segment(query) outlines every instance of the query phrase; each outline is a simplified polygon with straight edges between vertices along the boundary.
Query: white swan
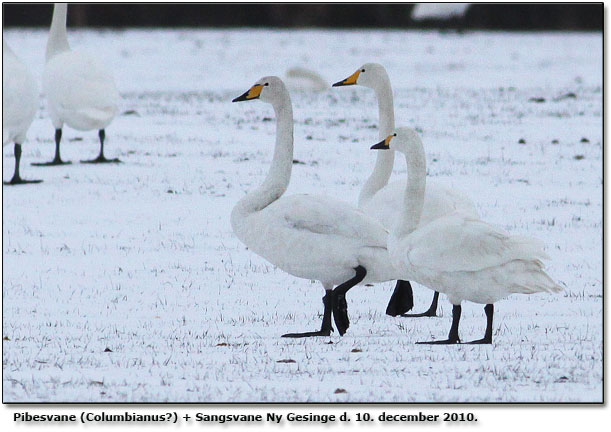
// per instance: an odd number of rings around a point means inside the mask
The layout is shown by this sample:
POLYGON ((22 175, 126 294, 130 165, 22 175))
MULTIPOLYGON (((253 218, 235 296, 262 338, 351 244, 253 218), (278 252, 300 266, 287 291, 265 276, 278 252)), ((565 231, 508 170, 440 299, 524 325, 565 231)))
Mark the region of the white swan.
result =
POLYGON ((413 8, 411 12, 411 18, 416 21, 429 20, 447 20, 464 17, 471 5, 470 3, 418 3, 413 8))
POLYGON ((281 269, 297 277, 321 281, 326 291, 323 301, 324 315, 320 331, 286 334, 285 337, 326 336, 332 332, 331 319, 332 313, 340 335, 344 334, 349 325, 345 295, 350 288, 360 283, 380 282, 394 279, 397 271, 391 266, 386 245, 388 232, 382 225, 352 206, 324 196, 302 194, 282 197, 289 184, 293 158, 293 116, 291 98, 281 78, 270 76, 261 79, 242 95, 232 101, 236 102, 259 99, 272 105, 275 112, 277 125, 275 150, 269 173, 261 186, 241 199, 235 206, 231 214, 231 225, 237 237, 250 249, 281 269))
MULTIPOLYGON (((394 152, 378 152, 375 167, 359 194, 358 207, 371 216, 376 218, 387 228, 391 228, 388 224, 398 218, 402 211, 402 200, 405 184, 404 180, 388 183, 394 164, 394 152)), ((378 102, 379 124, 379 139, 383 139, 393 132, 395 127, 393 95, 390 80, 384 67, 376 63, 366 63, 349 77, 334 84, 333 87, 353 85, 360 85, 373 89, 378 102)), ((479 216, 474 203, 462 192, 449 188, 435 181, 430 181, 427 188, 421 221, 421 225, 458 210, 476 217, 479 216)), ((411 285, 406 281, 399 281, 389 302, 386 314, 393 316, 399 315, 406 317, 436 316, 439 293, 435 293, 429 309, 425 313, 411 314, 404 314, 413 307, 413 295, 411 285)))
POLYGON ((420 224, 425 199, 426 179, 426 160, 422 143, 417 133, 410 128, 400 128, 371 149, 391 149, 404 153, 408 167, 408 180, 404 192, 404 208, 389 236, 388 247, 392 263, 407 279, 415 281, 438 292, 445 293, 453 306, 453 321, 447 340, 424 342, 431 344, 442 344, 459 343, 458 329, 461 312, 461 301, 466 300, 486 305, 487 325, 484 338, 470 343, 492 344, 493 303, 513 293, 530 294, 540 292, 557 292, 562 289, 544 271, 542 260, 547 259, 542 243, 536 239, 511 235, 468 214, 455 212, 424 225, 420 224))
POLYGON ((329 83, 318 73, 308 68, 296 66, 291 68, 286 71, 286 81, 285 83, 288 88, 292 90, 299 90, 319 92, 329 89, 330 87, 329 83))
POLYGON ((80 131, 99 130, 100 152, 98 158, 82 162, 97 163, 119 162, 119 159, 107 159, 104 155, 105 128, 111 123, 118 111, 119 94, 112 74, 95 58, 78 51, 72 51, 68 43, 66 29, 67 3, 55 4, 46 52, 46 63, 43 76, 43 85, 48 101, 49 112, 55 131, 56 150, 53 161, 46 163, 38 163, 34 165, 59 165, 70 162, 63 162, 60 155, 60 143, 64 124, 80 131))
POLYGON ((14 174, 11 180, 5 183, 10 185, 30 183, 39 183, 43 180, 23 180, 20 176, 20 162, 22 151, 21 146, 25 139, 28 130, 33 120, 38 107, 39 89, 28 69, 18 58, 3 38, 3 89, 2 96, 3 108, 2 112, 3 126, 3 147, 13 142, 14 146, 15 167, 14 174))

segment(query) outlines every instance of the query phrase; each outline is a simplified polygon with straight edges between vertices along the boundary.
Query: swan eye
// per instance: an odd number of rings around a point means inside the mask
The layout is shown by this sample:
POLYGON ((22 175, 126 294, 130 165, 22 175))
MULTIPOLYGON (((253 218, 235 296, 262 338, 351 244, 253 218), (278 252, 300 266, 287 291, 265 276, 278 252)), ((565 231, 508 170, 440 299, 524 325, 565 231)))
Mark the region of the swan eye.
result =
POLYGON ((365 69, 362 69, 361 72, 365 72, 365 69))
POLYGON ((269 86, 269 83, 265 83, 264 86, 269 86))
POLYGON ((392 135, 395 137, 398 135, 395 133, 392 135))

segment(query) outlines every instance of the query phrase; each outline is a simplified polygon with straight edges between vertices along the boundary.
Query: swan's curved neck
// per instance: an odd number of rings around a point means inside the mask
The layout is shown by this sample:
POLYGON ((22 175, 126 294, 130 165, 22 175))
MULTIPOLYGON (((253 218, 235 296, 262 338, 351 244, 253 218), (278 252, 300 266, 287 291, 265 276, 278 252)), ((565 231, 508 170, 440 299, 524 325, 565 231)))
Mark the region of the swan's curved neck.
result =
POLYGON ((56 55, 62 52, 70 50, 70 48, 67 37, 66 23, 67 17, 67 9, 68 7, 66 3, 55 3, 51 26, 46 51, 46 60, 47 62, 56 55))
POLYGON ((291 98, 286 90, 281 98, 276 102, 272 102, 276 117, 276 143, 273 158, 270 169, 266 178, 261 186, 241 199, 237 205, 238 209, 243 215, 253 213, 263 209, 281 197, 288 187, 292 170, 293 152, 293 116, 291 98))
MULTIPOLYGON (((363 206, 381 189, 388 184, 394 165, 394 151, 379 151, 377 155, 375 167, 363 187, 359 196, 359 207, 363 206)), ((374 90, 378 101, 379 119, 379 140, 384 139, 393 132, 395 128, 394 111, 394 105, 391 85, 388 77, 385 73, 378 82, 374 90)))
POLYGON ((407 165, 408 178, 403 200, 403 212, 400 221, 396 228, 397 236, 404 236, 409 234, 415 230, 419 224, 423 208, 426 184, 426 159, 422 143, 418 140, 417 145, 412 145, 408 153, 405 154, 407 165))

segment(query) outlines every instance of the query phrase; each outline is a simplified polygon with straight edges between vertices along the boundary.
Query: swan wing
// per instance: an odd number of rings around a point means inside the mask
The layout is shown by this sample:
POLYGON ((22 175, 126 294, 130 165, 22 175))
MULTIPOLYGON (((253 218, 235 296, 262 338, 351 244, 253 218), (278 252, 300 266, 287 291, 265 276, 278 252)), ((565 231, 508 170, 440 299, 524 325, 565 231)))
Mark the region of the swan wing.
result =
POLYGON ((365 246, 386 248, 388 232, 382 225, 359 210, 346 203, 328 197, 302 194, 291 196, 279 201, 285 208, 283 214, 284 222, 294 229, 307 231, 325 236, 337 236, 352 240, 357 239, 365 246))
POLYGON ((502 265, 514 260, 534 261, 539 262, 548 257, 543 250, 543 243, 536 239, 518 236, 511 236, 501 229, 477 219, 460 214, 454 214, 436 220, 425 226, 416 230, 407 237, 406 258, 411 265, 430 269, 436 272, 477 271, 488 268, 502 265))
MULTIPOLYGON (((458 190, 450 188, 435 180, 427 180, 427 185, 422 213, 420 221, 421 226, 425 225, 436 219, 458 212, 476 218, 480 217, 475 205, 466 194, 458 190)), ((363 207, 363 211, 375 218, 386 227, 392 228, 394 222, 400 218, 405 205, 409 206, 410 202, 404 203, 404 197, 406 184, 406 180, 399 180, 390 183, 375 194, 363 207)))

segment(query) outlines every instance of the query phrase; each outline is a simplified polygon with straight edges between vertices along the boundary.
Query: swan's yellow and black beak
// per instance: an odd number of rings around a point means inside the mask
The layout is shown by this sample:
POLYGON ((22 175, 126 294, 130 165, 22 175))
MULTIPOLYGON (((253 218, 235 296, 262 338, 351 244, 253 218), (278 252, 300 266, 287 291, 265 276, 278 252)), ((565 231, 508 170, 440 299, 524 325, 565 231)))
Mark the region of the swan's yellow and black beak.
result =
POLYGON ((261 92, 263 88, 263 84, 257 84, 255 85, 254 85, 247 91, 241 95, 232 100, 232 102, 237 102, 250 100, 257 99, 260 97, 261 92))
POLYGON ((390 142, 395 135, 393 134, 394 135, 389 135, 387 138, 376 144, 371 147, 370 149, 383 150, 388 150, 389 148, 390 142))
POLYGON ((355 85, 361 72, 360 68, 353 74, 347 78, 341 81, 337 82, 333 84, 333 87, 344 86, 355 85))

